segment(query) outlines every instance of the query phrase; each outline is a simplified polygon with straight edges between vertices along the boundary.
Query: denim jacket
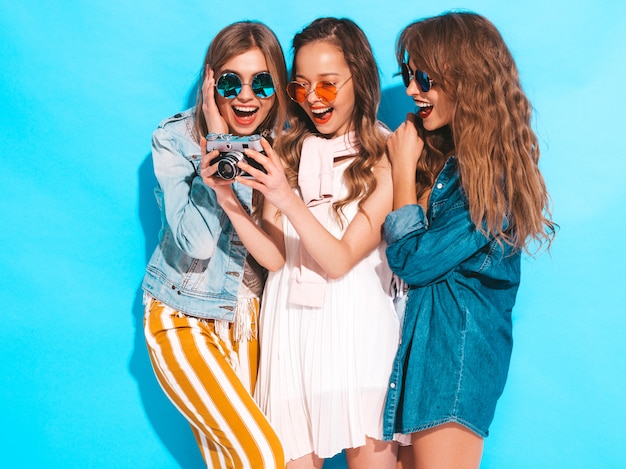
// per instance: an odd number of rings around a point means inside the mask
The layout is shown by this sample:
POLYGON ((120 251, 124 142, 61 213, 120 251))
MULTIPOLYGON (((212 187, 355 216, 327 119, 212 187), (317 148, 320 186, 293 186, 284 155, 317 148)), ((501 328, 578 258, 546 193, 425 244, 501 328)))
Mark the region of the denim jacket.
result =
POLYGON ((427 215, 420 205, 405 206, 389 214, 384 225, 384 237, 388 244, 386 251, 391 270, 409 285, 400 346, 393 367, 384 413, 384 437, 389 440, 395 433, 410 433, 448 422, 459 422, 485 437, 492 419, 496 401, 502 392, 507 376, 512 344, 511 314, 520 280, 520 252, 505 243, 500 243, 477 230, 470 217, 468 203, 460 182, 456 157, 450 157, 435 182, 429 199, 427 215))
MULTIPOLYGON (((143 290, 149 295, 181 312, 200 318, 233 320, 236 301, 243 274, 244 263, 247 252, 227 216, 217 202, 215 192, 205 184, 197 173, 194 161, 198 164, 201 153, 193 132, 195 118, 193 108, 162 121, 154 132, 152 142, 152 155, 155 175, 158 183, 155 193, 161 212, 162 226, 159 235, 159 242, 148 264, 142 285, 143 290)), ((233 189, 247 212, 251 209, 252 189, 234 182, 233 189)))

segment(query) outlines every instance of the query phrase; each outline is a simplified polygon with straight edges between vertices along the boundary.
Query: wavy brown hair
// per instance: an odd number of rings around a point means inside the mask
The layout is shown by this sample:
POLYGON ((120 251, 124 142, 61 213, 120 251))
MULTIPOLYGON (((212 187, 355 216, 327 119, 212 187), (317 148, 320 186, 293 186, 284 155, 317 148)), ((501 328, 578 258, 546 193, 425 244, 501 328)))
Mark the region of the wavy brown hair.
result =
MULTIPOLYGON (((361 29, 352 20, 326 17, 314 20, 293 38, 293 61, 291 73, 291 81, 296 78, 295 59, 302 46, 321 41, 334 45, 342 53, 351 73, 354 86, 355 104, 349 128, 355 132, 359 154, 346 170, 346 181, 348 188, 348 194, 345 198, 334 203, 333 209, 340 220, 343 207, 358 199, 360 206, 376 188, 376 180, 372 170, 385 154, 385 137, 377 123, 377 113, 381 95, 379 71, 369 42, 361 29)), ((310 135, 325 136, 320 134, 300 105, 292 101, 288 106, 288 129, 277 139, 276 148, 284 163, 288 179, 292 187, 297 187, 298 183, 297 177, 303 140, 310 135)))
POLYGON ((431 132, 425 131, 418 117, 418 131, 425 139, 425 149, 419 161, 416 182, 419 195, 432 185, 448 156, 456 153, 462 186, 468 200, 471 218, 479 230, 516 248, 528 251, 529 242, 536 242, 538 247, 550 245, 555 233, 556 225, 551 221, 549 196, 538 166, 540 151, 537 139, 531 125, 532 106, 522 89, 516 64, 500 33, 490 21, 480 15, 469 12, 450 12, 412 23, 401 32, 396 47, 396 56, 399 63, 412 60, 417 68, 426 72, 455 105, 450 126, 431 132))
MULTIPOLYGON (((222 29, 213 39, 206 53, 197 89, 195 116, 195 137, 199 143, 200 137, 208 134, 208 127, 202 109, 203 96, 202 91, 202 86, 207 74, 207 64, 218 74, 226 63, 231 59, 254 48, 260 49, 266 60, 268 69, 274 83, 276 99, 272 108, 264 120, 255 131, 272 141, 272 136, 281 133, 286 119, 286 111, 288 98, 285 91, 287 80, 287 74, 286 65, 282 48, 276 36, 271 29, 261 22, 253 21, 240 21, 231 24, 222 29)), ((252 203, 254 216, 259 216, 262 208, 263 199, 260 193, 254 190, 252 203)))

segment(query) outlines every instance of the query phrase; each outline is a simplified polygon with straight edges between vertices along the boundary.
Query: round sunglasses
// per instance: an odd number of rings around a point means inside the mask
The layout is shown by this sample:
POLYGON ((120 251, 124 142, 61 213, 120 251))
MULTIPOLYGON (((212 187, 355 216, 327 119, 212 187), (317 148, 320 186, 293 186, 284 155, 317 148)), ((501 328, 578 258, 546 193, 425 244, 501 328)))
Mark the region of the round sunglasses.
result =
POLYGON ((253 92, 257 97, 262 99, 271 97, 275 93, 275 89, 272 77, 269 72, 260 72, 253 76, 251 83, 243 83, 240 77, 236 73, 228 72, 221 75, 216 82, 215 87, 218 93, 223 97, 227 99, 233 99, 239 95, 243 86, 250 86, 253 92))
POLYGON ((412 71, 407 63, 402 62, 401 67, 401 73, 404 84, 407 89, 410 84, 411 80, 415 79, 420 88, 423 92, 428 92, 432 87, 435 84, 430 78, 426 72, 419 70, 412 71))
POLYGON ((339 90, 353 77, 349 77, 346 81, 339 86, 332 82, 326 81, 319 81, 314 88, 310 90, 307 87, 304 83, 293 81, 289 83, 286 90, 289 97, 294 101, 300 104, 304 103, 311 93, 315 93, 319 99, 329 104, 335 100, 339 90))

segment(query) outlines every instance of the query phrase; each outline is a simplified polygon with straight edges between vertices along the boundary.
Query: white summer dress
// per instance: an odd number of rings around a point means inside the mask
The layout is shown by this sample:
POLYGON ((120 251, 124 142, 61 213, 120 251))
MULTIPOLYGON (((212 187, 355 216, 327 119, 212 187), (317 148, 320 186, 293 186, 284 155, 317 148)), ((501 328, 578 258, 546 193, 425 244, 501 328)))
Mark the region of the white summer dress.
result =
MULTIPOLYGON (((283 442, 286 460, 296 459, 312 452, 322 458, 331 457, 345 449, 364 445, 366 436, 382 440, 382 413, 392 366, 399 340, 399 322, 394 309, 390 288, 392 275, 386 261, 384 242, 344 276, 336 280, 328 279, 322 308, 295 305, 288 302, 289 283, 300 249, 299 237, 290 222, 283 216, 284 233, 286 248, 286 262, 282 269, 270 273, 266 283, 260 317, 261 356, 255 397, 283 442)), ((333 200, 344 197, 343 173, 349 164, 349 160, 333 167, 333 200)), ((342 228, 333 216, 328 230, 337 238, 341 237, 348 223, 342 228)), ((344 209, 347 220, 352 220, 357 210, 357 204, 353 203, 344 209)))

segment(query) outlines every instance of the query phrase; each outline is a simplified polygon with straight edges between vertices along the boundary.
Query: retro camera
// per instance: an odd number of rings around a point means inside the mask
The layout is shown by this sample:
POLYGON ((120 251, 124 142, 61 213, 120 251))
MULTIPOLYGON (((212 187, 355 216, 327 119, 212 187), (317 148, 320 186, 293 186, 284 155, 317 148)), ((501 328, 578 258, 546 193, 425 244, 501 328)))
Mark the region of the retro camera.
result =
POLYGON ((266 172, 262 165, 253 159, 244 154, 244 149, 251 149, 259 152, 265 154, 261 145, 261 136, 256 134, 248 136, 234 136, 230 134, 223 134, 211 133, 206 136, 207 144, 207 152, 217 149, 221 153, 210 162, 211 165, 218 163, 217 171, 214 175, 223 179, 230 180, 240 175, 246 177, 251 178, 252 176, 240 168, 237 163, 242 160, 261 171, 266 172))

